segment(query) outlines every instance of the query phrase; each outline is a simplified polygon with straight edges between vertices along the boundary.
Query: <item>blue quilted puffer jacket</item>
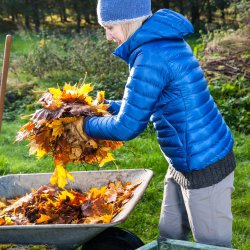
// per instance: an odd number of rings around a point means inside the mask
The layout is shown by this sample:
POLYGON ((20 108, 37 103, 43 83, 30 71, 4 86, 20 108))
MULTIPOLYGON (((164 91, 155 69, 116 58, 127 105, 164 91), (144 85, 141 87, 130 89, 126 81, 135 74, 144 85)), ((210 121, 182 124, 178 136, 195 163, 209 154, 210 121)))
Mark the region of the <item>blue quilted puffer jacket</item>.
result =
POLYGON ((223 119, 207 87, 203 72, 189 45, 184 41, 183 37, 193 32, 193 28, 190 22, 183 16, 166 8, 157 12, 151 17, 124 43, 117 48, 114 54, 129 64, 130 72, 126 85, 122 101, 110 101, 110 110, 114 115, 107 117, 93 117, 85 121, 84 129, 88 136, 95 138, 126 141, 134 138, 146 128, 150 119, 152 121, 157 132, 157 138, 164 156, 173 165, 176 170, 183 172, 189 172, 202 169, 222 159, 232 150, 233 140, 230 130, 223 119))

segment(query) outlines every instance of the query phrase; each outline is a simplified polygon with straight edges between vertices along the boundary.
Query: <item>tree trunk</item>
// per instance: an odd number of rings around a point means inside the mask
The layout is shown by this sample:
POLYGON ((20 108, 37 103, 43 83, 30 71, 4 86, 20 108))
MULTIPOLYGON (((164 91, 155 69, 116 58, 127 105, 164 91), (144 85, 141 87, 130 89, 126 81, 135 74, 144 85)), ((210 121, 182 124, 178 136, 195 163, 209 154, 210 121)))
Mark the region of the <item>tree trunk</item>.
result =
POLYGON ((90 14, 88 13, 84 15, 84 20, 85 18, 86 23, 91 24, 90 18, 90 14))
POLYGON ((238 19, 237 18, 237 0, 234 0, 234 20, 238 19))
POLYGON ((40 20, 39 13, 38 4, 38 0, 33 0, 32 2, 31 0, 32 6, 33 21, 35 25, 35 31, 38 33, 40 30, 40 20))
POLYGON ((225 21, 225 9, 221 9, 221 17, 223 21, 224 23, 225 21))
POLYGON ((192 24, 197 25, 195 24, 199 24, 200 20, 200 8, 199 1, 197 0, 192 0, 190 1, 191 9, 191 18, 192 24))
POLYGON ((230 2, 226 0, 217 0, 215 1, 217 8, 219 8, 221 12, 221 18, 224 25, 225 23, 225 9, 229 6, 230 2))
POLYGON ((59 9, 61 21, 63 23, 67 22, 67 17, 65 4, 64 0, 59 0, 57 1, 59 5, 59 9))
POLYGON ((80 28, 81 18, 81 14, 77 13, 77 23, 76 32, 79 33, 80 33, 80 28))
POLYGON ((165 8, 169 8, 169 0, 160 0, 162 1, 157 0, 153 0, 152 3, 153 8, 155 8, 157 10, 165 8))
POLYGON ((15 14, 13 13, 12 12, 11 17, 12 22, 15 22, 15 14))
POLYGON ((74 5, 74 9, 77 15, 76 18, 77 25, 76 26, 76 32, 79 33, 80 33, 80 26, 81 20, 81 16, 80 7, 79 9, 78 1, 76 0, 74 0, 73 7, 74 5))
POLYGON ((25 17, 25 26, 29 31, 31 29, 30 24, 30 19, 29 15, 26 14, 25 17))
POLYGON ((30 18, 31 14, 29 6, 30 6, 30 4, 29 0, 25 0, 25 4, 23 6, 23 11, 25 19, 25 27, 29 30, 31 30, 30 22, 30 18))
POLYGON ((212 23, 213 21, 213 14, 211 2, 210 1, 212 0, 208 0, 207 5, 207 19, 208 23, 212 23))
POLYGON ((67 15, 65 9, 64 9, 61 14, 61 22, 63 23, 67 22, 67 15))

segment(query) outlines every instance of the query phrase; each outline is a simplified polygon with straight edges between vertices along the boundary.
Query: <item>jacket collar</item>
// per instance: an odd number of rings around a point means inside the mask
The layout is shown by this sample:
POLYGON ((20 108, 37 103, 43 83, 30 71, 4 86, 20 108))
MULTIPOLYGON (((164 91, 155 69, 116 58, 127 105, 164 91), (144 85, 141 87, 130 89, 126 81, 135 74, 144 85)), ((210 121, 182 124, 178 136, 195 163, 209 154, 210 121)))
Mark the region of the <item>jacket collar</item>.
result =
POLYGON ((189 35, 194 32, 192 24, 182 15, 173 11, 167 9, 163 9, 158 11, 148 19, 144 23, 129 39, 118 47, 116 49, 113 54, 123 60, 127 63, 129 63, 129 58, 132 52, 143 44, 153 41, 157 40, 168 39, 181 39, 185 36, 189 35))

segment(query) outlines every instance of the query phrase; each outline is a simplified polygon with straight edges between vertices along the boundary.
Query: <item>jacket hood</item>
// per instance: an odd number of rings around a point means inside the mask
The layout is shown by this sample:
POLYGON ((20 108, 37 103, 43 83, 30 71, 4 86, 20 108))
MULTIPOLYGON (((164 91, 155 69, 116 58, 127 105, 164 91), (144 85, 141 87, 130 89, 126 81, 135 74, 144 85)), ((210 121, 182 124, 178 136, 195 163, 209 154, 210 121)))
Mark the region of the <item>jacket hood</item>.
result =
POLYGON ((157 40, 168 39, 181 39, 186 36, 192 34, 194 31, 192 24, 185 17, 180 14, 167 9, 163 9, 158 11, 148 19, 144 23, 129 39, 118 47, 116 49, 113 54, 119 57, 128 63, 129 57, 133 50, 134 50, 143 44, 153 41, 157 40))

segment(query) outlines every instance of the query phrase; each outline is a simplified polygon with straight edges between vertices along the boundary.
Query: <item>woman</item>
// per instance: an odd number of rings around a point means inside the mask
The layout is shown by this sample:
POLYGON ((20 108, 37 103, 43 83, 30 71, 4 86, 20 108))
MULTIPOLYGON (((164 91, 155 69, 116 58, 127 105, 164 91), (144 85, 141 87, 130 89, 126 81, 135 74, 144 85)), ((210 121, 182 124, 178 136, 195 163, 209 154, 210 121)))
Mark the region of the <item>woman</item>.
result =
POLYGON ((160 236, 176 239, 188 239, 190 228, 196 241, 201 243, 231 247, 232 232, 231 194, 233 190, 235 159, 232 151, 233 145, 233 140, 230 130, 223 119, 214 101, 209 92, 203 72, 188 44, 184 41, 183 37, 193 33, 193 27, 187 19, 178 13, 165 9, 159 11, 152 15, 150 0, 99 0, 97 9, 99 23, 105 28, 107 39, 115 41, 119 45, 114 54, 124 60, 129 65, 130 73, 126 85, 122 101, 109 101, 111 117, 93 117, 84 121, 84 130, 87 135, 94 138, 126 141, 134 138, 146 128, 149 121, 152 121, 157 133, 157 138, 162 152, 168 162, 169 166, 164 185, 164 194, 159 226, 160 236))

